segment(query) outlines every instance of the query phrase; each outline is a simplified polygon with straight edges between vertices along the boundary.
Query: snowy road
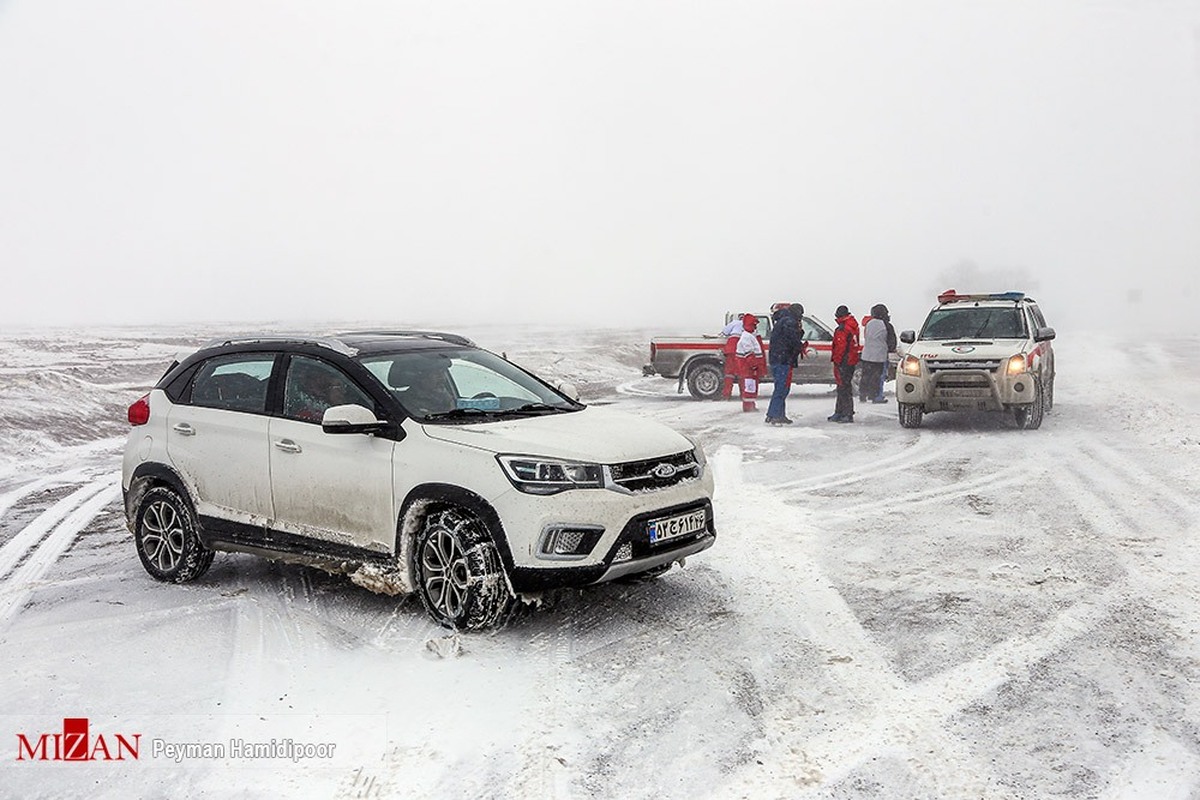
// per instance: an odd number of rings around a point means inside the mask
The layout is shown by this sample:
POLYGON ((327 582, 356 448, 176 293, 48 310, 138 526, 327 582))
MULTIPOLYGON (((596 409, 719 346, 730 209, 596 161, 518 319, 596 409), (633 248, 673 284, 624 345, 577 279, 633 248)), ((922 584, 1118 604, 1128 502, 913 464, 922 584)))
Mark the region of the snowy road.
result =
POLYGON ((778 798, 957 797, 1200 798, 1200 545, 1200 345, 1194 338, 1117 349, 1110 343, 1060 339, 1055 409, 1039 431, 1019 431, 998 417, 931 415, 921 430, 900 429, 893 405, 863 407, 854 426, 826 424, 834 397, 821 387, 792 395, 790 428, 769 427, 734 403, 701 403, 676 395, 674 381, 639 377, 642 336, 576 332, 552 352, 534 350, 543 331, 491 328, 466 333, 545 375, 579 382, 586 398, 661 420, 701 439, 716 477, 717 545, 657 581, 562 593, 491 635, 451 636, 429 623, 418 602, 378 596, 316 570, 221 554, 203 580, 182 587, 157 584, 142 571, 120 514, 118 474, 124 407, 154 381, 191 334, 142 331, 132 347, 120 331, 0 337, 0 676, 0 724, 9 752, 0 761, 0 797, 55 797, 84 790, 91 796, 778 798), (17 763, 16 735, 61 731, 63 717, 88 717, 95 732, 141 733, 141 758, 123 764, 17 763), (333 762, 176 760, 151 755, 149 741, 218 742, 239 736, 338 743, 333 762))

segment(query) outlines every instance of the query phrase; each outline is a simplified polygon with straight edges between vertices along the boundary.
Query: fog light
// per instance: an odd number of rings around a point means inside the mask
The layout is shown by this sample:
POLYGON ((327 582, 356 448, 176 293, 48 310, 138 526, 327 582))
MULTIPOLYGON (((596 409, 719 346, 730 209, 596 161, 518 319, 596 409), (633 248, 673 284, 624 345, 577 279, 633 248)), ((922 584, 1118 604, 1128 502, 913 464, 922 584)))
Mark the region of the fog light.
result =
POLYGON ((1018 381, 1014 386, 1014 390, 1019 393, 1024 392, 1025 388, 1024 384, 1018 381))
POLYGON ((915 388, 914 384, 910 383, 905 383, 904 388, 905 392, 909 393, 913 392, 915 388))
POLYGON ((597 526, 573 526, 552 526, 544 530, 538 548, 538 556, 550 559, 573 559, 582 558, 590 554, 602 535, 604 528, 597 526))

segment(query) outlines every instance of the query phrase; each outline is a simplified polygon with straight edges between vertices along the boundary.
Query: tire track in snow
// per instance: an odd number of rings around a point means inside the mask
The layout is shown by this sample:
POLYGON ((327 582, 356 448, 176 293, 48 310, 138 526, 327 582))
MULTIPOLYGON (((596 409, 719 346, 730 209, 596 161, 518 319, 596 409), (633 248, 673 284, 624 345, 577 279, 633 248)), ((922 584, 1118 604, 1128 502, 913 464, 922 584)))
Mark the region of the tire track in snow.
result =
MULTIPOLYGON (((799 622, 798 633, 835 658, 827 677, 842 688, 838 696, 853 697, 862 709, 851 734, 845 728, 809 740, 797 727, 792 705, 781 701, 764 709, 763 722, 768 746, 758 761, 786 766, 790 773, 775 782, 753 766, 731 773, 729 784, 716 788, 713 796, 795 796, 809 786, 825 788, 830 782, 880 754, 920 746, 921 762, 930 766, 917 769, 923 780, 945 794, 947 776, 971 776, 971 794, 982 795, 991 767, 944 730, 940 701, 940 696, 921 697, 890 664, 883 650, 863 626, 836 587, 815 562, 796 547, 788 550, 789 571, 783 575, 771 575, 756 569, 755 575, 762 584, 779 583, 779 589, 763 592, 771 606, 770 614, 799 622)), ((751 510, 743 521, 737 511, 721 520, 726 531, 750 524, 768 508, 777 507, 776 518, 784 518, 787 508, 771 487, 744 482, 741 472, 741 454, 737 447, 725 446, 712 458, 722 492, 736 491, 744 501, 737 507, 751 510)), ((742 600, 756 603, 754 596, 742 600)))
MULTIPOLYGON (((896 498, 872 501, 854 505, 846 505, 833 509, 822 509, 813 511, 814 515, 828 517, 842 517, 856 515, 866 512, 889 510, 894 508, 921 505, 965 496, 981 489, 999 489, 1021 483, 1031 477, 1023 464, 1015 464, 972 481, 957 482, 950 486, 908 493, 896 498)), ((792 500, 793 505, 798 501, 792 500)))
POLYGON ((44 511, 3 546, 0 550, 0 579, 4 578, 49 532, 74 510, 102 491, 113 486, 111 479, 104 479, 84 485, 66 497, 61 499, 44 511))
POLYGON ((1154 476, 1139 466, 1131 462, 1126 455, 1103 443, 1090 439, 1086 444, 1085 451, 1095 460, 1103 463, 1110 469, 1125 476, 1128 482, 1180 509, 1185 515, 1196 515, 1198 507, 1194 500, 1164 484, 1162 478, 1154 476))
POLYGON ((800 480, 776 484, 778 490, 806 492, 815 491, 848 484, 907 469, 934 460, 958 449, 957 444, 945 443, 935 446, 933 437, 925 436, 916 439, 915 443, 891 455, 876 460, 861 468, 852 468, 839 470, 800 480))
MULTIPOLYGON (((1175 598, 1194 592, 1196 570, 1200 567, 1200 552, 1191 537, 1190 515, 1182 519, 1167 512, 1167 501, 1178 499, 1173 490, 1143 483, 1145 508, 1129 509, 1117 500, 1129 496, 1128 485, 1136 480, 1138 470, 1110 457, 1098 457, 1098 451, 1109 449, 1092 441, 1084 441, 1063 459, 1064 468, 1055 474, 1055 483, 1070 500, 1084 522, 1100 541, 1116 549, 1114 555, 1127 570, 1120 582, 1131 595, 1144 599, 1159 598, 1154 607, 1179 621, 1172 626, 1186 641, 1193 623, 1186 610, 1181 620, 1175 598)), ((1139 746, 1110 773, 1103 797, 1107 800, 1124 797, 1192 797, 1200 785, 1200 760, 1165 730, 1162 719, 1142 720, 1146 727, 1139 746)))
POLYGON ((33 591, 33 586, 71 545, 83 529, 106 507, 119 497, 121 485, 110 480, 92 484, 76 492, 85 498, 54 529, 15 572, 5 581, 5 591, 0 592, 0 623, 12 615, 23 604, 33 591))
MULTIPOLYGON (((836 729, 816 736, 805 736, 785 707, 772 722, 767 737, 772 749, 761 760, 791 769, 785 776, 772 778, 751 770, 732 774, 727 790, 732 795, 801 796, 826 793, 832 784, 879 757, 895 756, 906 761, 923 786, 934 786, 936 796, 1003 796, 1011 792, 992 779, 992 764, 948 732, 945 725, 954 715, 1101 624, 1124 589, 1120 585, 1071 605, 1032 634, 1010 637, 976 658, 960 663, 915 685, 905 680, 894 668, 836 588, 813 560, 789 551, 789 592, 772 592, 782 616, 803 619, 808 637, 829 653, 839 654, 828 675, 843 687, 842 695, 854 698, 862 710, 836 729)), ((783 501, 773 495, 772 487, 751 485, 735 478, 722 481, 722 486, 751 496, 745 506, 760 510, 783 501)), ((713 462, 723 474, 732 467, 727 452, 719 452, 713 462)), ((725 528, 736 527, 737 519, 724 521, 725 528)))
POLYGON ((659 398, 677 396, 677 393, 673 390, 668 393, 638 387, 638 385, 655 379, 644 377, 617 385, 615 389, 618 394, 637 397, 648 397, 659 398))
POLYGON ((0 495, 0 520, 17 503, 29 495, 42 489, 76 481, 82 476, 77 469, 57 475, 42 477, 13 490, 0 495))

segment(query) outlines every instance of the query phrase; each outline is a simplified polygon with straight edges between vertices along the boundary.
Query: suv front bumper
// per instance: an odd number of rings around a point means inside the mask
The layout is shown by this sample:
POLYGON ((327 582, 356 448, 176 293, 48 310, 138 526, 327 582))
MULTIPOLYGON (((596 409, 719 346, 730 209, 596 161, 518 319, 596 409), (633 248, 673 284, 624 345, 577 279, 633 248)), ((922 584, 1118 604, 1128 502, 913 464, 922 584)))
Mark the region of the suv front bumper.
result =
POLYGON ((514 566, 509 573, 512 586, 516 592, 533 592, 556 588, 575 587, 604 582, 627 575, 635 574, 682 559, 711 547, 715 543, 716 532, 711 501, 706 498, 676 506, 656 509, 635 515, 627 521, 615 539, 605 538, 608 543, 599 562, 576 565, 544 567, 514 566), (651 520, 701 509, 705 510, 705 529, 657 544, 649 541, 648 525, 651 520))

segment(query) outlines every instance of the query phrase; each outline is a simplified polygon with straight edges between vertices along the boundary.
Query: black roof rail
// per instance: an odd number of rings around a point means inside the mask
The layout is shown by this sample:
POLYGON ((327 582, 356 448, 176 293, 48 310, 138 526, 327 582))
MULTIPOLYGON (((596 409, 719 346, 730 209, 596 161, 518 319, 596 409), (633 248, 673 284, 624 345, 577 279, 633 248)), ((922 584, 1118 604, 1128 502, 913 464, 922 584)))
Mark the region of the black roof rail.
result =
POLYGON ((247 336, 221 337, 209 341, 201 345, 200 349, 206 349, 212 347, 262 343, 266 344, 295 343, 312 344, 324 347, 346 355, 355 355, 358 351, 334 337, 308 336, 298 335, 245 335, 247 336))
POLYGON ((368 330, 357 330, 340 332, 335 336, 394 336, 433 339, 455 344, 474 347, 475 343, 468 338, 457 334, 436 331, 420 330, 391 330, 372 329, 368 330))

